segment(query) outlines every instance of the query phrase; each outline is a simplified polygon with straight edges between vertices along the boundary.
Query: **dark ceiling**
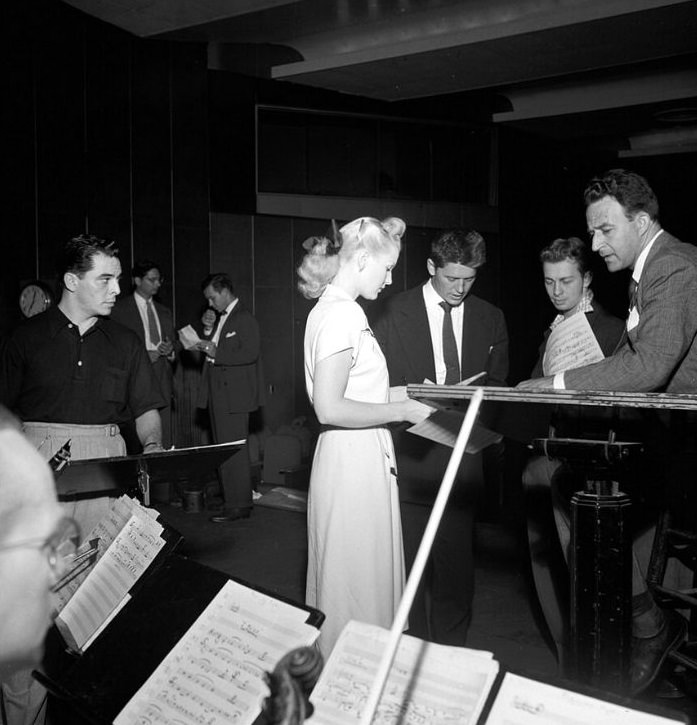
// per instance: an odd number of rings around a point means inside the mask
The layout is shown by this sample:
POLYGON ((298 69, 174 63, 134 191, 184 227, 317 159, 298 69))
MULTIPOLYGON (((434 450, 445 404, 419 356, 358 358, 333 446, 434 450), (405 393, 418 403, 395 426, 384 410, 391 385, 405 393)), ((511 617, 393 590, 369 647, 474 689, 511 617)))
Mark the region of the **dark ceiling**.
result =
POLYGON ((617 149, 621 155, 697 152, 697 2, 690 0, 197 0, 65 0, 69 4, 141 37, 208 43, 209 67, 282 80, 385 101, 435 101, 466 105, 469 98, 485 99, 496 123, 512 124, 544 136, 562 140, 591 140, 617 149))

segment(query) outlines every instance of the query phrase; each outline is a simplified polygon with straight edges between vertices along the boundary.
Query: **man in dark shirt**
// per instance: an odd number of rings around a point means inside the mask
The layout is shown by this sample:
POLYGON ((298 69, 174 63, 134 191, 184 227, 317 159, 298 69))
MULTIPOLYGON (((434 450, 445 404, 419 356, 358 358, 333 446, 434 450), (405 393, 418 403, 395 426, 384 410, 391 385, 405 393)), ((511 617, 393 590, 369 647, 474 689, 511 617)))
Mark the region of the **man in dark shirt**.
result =
POLYGON ((63 292, 58 306, 29 320, 15 331, 5 346, 0 364, 0 400, 17 414, 24 423, 25 432, 48 459, 70 438, 71 457, 78 458, 119 455, 126 452, 117 425, 134 418, 138 436, 146 452, 161 449, 161 428, 158 408, 164 405, 153 377, 148 357, 135 333, 108 318, 118 293, 121 266, 113 243, 85 235, 70 240, 64 251, 63 292))

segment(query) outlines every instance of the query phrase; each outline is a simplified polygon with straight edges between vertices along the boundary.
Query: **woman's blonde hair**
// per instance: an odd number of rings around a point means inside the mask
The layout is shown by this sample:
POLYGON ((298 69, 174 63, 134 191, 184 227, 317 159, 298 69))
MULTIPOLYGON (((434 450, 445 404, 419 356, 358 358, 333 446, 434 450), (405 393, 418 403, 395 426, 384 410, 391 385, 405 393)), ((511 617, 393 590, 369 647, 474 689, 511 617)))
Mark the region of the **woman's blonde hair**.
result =
POLYGON ((381 221, 371 217, 361 217, 346 224, 338 230, 333 222, 333 240, 326 237, 309 237, 302 245, 307 252, 297 270, 299 278, 298 288, 305 298, 311 299, 319 297, 327 286, 335 277, 342 263, 352 258, 358 251, 365 249, 371 254, 379 254, 395 248, 399 251, 401 247, 401 238, 405 231, 406 226, 403 220, 395 217, 389 217, 381 221))

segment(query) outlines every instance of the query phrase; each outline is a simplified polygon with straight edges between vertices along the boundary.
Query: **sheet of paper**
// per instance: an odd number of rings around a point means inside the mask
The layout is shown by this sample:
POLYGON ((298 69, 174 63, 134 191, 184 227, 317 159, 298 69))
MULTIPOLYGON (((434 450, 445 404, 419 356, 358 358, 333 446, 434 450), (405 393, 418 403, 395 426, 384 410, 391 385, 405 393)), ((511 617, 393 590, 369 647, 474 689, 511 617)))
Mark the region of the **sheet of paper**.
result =
MULTIPOLYGON (((425 420, 408 428, 408 431, 422 437, 453 448, 464 419, 464 412, 442 409, 435 411, 425 420)), ((502 436, 475 422, 465 450, 470 454, 477 453, 487 446, 501 441, 502 436)))
POLYGON ((230 581, 222 589, 114 721, 114 725, 129 725, 146 722, 152 725, 168 725, 172 723, 218 725, 233 723, 244 725, 254 722, 268 691, 262 675, 272 669, 280 658, 295 647, 312 645, 319 633, 316 628, 306 624, 307 612, 230 581))
POLYGON ((193 348, 201 340, 195 329, 191 325, 187 325, 178 331, 179 338, 184 348, 188 350, 193 348))
POLYGON ((486 721, 487 725, 582 725, 590 723, 594 725, 672 725, 683 722, 635 710, 509 673, 504 677, 489 715, 486 721))
POLYGON ((166 542, 160 536, 164 528, 152 517, 136 509, 123 527, 116 535, 113 541, 57 617, 56 624, 70 646, 81 651, 100 626, 119 605, 130 589, 155 558, 166 542))
POLYGON ((59 613, 62 610, 88 576, 96 563, 103 556, 118 534, 124 527, 132 515, 139 516, 147 516, 154 519, 159 518, 159 512, 153 509, 143 507, 138 501, 128 496, 124 495, 114 501, 108 514, 84 537, 84 541, 98 540, 98 553, 93 561, 92 565, 81 568, 78 574, 70 579, 68 583, 55 593, 54 605, 59 613))
POLYGON ((543 360, 543 374, 547 376, 593 363, 605 358, 585 314, 577 313, 568 318, 555 327, 549 335, 543 360))
MULTIPOLYGON (((402 723, 426 723, 430 725, 457 723, 464 725, 476 723, 498 671, 498 664, 489 653, 463 648, 438 645, 403 635, 374 720, 382 725, 402 723)), ((383 628, 351 621, 344 629, 310 698, 315 710, 311 722, 320 725, 355 724, 360 718, 389 637, 389 631, 383 628)))

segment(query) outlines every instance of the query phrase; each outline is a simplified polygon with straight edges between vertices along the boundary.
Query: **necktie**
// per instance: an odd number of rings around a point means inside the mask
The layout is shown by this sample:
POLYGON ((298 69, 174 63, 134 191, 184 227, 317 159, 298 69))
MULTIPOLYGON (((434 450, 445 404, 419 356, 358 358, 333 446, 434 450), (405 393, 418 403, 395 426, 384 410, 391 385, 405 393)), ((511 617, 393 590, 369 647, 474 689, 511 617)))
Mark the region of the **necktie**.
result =
POLYGON ((451 306, 443 300, 440 304, 444 311, 442 331, 442 339, 443 355, 446 368, 446 374, 444 384, 448 385, 452 385, 460 382, 460 368, 459 357, 453 327, 451 315, 451 306))
POLYGON ((629 310, 633 309, 636 305, 637 291, 638 287, 638 283, 632 277, 630 281, 628 290, 629 298, 629 310))
POLYGON ((156 346, 161 342, 158 330, 157 322, 152 304, 152 303, 149 299, 146 304, 147 318, 149 330, 149 338, 151 343, 156 346))

